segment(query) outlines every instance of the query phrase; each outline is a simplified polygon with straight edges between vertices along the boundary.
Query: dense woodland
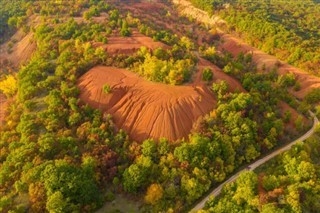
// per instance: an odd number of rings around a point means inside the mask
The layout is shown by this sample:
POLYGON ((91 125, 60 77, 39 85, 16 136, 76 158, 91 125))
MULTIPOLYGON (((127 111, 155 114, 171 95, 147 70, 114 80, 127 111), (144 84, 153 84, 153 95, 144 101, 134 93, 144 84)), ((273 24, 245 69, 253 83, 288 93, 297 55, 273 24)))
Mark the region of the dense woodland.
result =
POLYGON ((289 151, 284 153, 257 169, 257 172, 243 172, 240 176, 234 183, 228 184, 223 188, 221 195, 217 198, 213 198, 207 202, 206 207, 202 212, 240 212, 244 211, 249 212, 277 213, 292 212, 318 212, 320 208, 320 189, 319 185, 320 177, 319 170, 320 146, 319 142, 320 138, 320 130, 318 126, 315 134, 304 142, 296 145, 289 151))
MULTIPOLYGON (((186 35, 180 37, 169 30, 157 31, 148 23, 123 12, 117 6, 97 0, 83 1, 21 1, 21 15, 11 12, 4 13, 3 20, 7 20, 8 24, 1 27, 8 29, 11 25, 19 28, 16 21, 22 16, 40 16, 45 18, 37 27, 29 26, 37 43, 37 49, 30 61, 19 69, 17 75, 8 75, 0 84, 1 89, 7 96, 15 99, 0 135, 0 211, 25 212, 93 212, 102 206, 104 202, 112 202, 116 193, 138 196, 143 204, 140 211, 157 212, 164 210, 171 212, 185 211, 211 188, 224 180, 229 175, 245 164, 251 162, 267 152, 301 134, 309 126, 304 126, 301 114, 294 122, 294 128, 288 127, 287 123, 291 120, 291 112, 282 113, 279 109, 279 102, 284 101, 307 115, 307 111, 320 95, 318 89, 310 93, 305 103, 301 104, 288 94, 286 89, 297 86, 296 78, 290 75, 278 76, 275 67, 273 72, 266 74, 257 71, 250 55, 239 54, 234 60, 228 53, 217 53, 209 43, 200 48, 200 55, 217 64, 226 73, 237 78, 248 92, 229 93, 227 82, 223 81, 209 86, 217 98, 218 102, 217 107, 197 124, 187 140, 169 141, 164 138, 157 141, 149 139, 139 143, 131 140, 122 130, 116 132, 111 116, 88 106, 79 100, 79 90, 76 86, 77 79, 95 65, 106 65, 127 68, 149 80, 176 85, 191 81, 191 76, 195 72, 198 61, 195 51, 198 47, 194 40, 186 35), (103 48, 92 45, 98 43, 108 43, 108 37, 113 35, 130 36, 134 28, 158 41, 162 41, 171 47, 167 50, 159 49, 151 51, 143 47, 132 56, 118 55, 108 55, 103 48), (107 20, 101 23, 94 22, 92 18, 103 12, 108 14, 107 20), (79 23, 69 16, 82 17, 84 22, 79 23), (5 85, 17 85, 12 88, 5 85)), ((292 190, 295 194, 301 188, 297 181, 310 181, 302 187, 308 188, 312 180, 318 181, 312 154, 314 150, 306 153, 312 157, 292 163, 294 168, 304 162, 299 171, 293 171, 289 174, 279 172, 276 177, 266 176, 266 190, 270 191, 278 187, 269 186, 271 179, 279 176, 294 175, 306 168, 310 173, 310 179, 294 179, 290 182, 285 178, 279 180, 279 185, 294 185, 292 190)), ((242 198, 244 194, 239 188, 237 201, 249 208, 260 210, 256 200, 251 202, 252 197, 242 198)), ((248 173, 239 179, 239 184, 230 187, 234 190, 245 181, 249 175, 253 185, 257 184, 255 174, 248 173)), ((309 192, 305 198, 311 204, 305 207, 311 210, 316 188, 309 192)), ((214 200, 207 207, 216 208, 224 201, 214 200)), ((287 158, 293 158, 306 148, 301 145, 297 152, 287 158)), ((213 76, 206 73, 202 78, 209 83, 213 76)), ((289 208, 291 203, 284 207, 289 208)))
POLYGON ((319 26, 320 18, 320 5, 319 1, 305 0, 274 1, 260 0, 257 1, 247 0, 232 1, 228 0, 189 0, 196 6, 209 12, 209 14, 218 14, 228 22, 230 32, 237 32, 250 44, 293 65, 301 68, 315 75, 319 75, 320 57, 320 30, 319 26))

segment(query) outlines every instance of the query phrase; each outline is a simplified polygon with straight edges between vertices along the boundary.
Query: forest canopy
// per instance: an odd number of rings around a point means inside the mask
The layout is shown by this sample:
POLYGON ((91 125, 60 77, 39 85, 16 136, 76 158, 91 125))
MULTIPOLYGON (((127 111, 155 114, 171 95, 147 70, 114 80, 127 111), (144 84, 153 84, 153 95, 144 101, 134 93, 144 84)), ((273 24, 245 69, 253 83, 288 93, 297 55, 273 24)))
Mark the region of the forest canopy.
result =
MULTIPOLYGON (((212 188, 218 185, 240 168, 300 135, 308 128, 307 113, 319 95, 319 90, 312 91, 303 103, 299 103, 288 91, 296 86, 297 80, 294 75, 278 75, 275 67, 270 73, 260 72, 252 59, 252 55, 240 53, 233 58, 230 53, 216 50, 214 44, 217 38, 210 37, 207 29, 184 17, 179 17, 169 2, 161 1, 163 9, 146 10, 139 3, 135 10, 140 6, 144 12, 135 14, 129 11, 127 2, 119 1, 110 4, 103 0, 35 1, 20 0, 14 1, 0 0, 0 20, 1 42, 5 41, 15 32, 29 32, 37 47, 29 60, 15 69, 16 73, 1 74, 0 89, 12 102, 9 108, 5 123, 0 130, 0 212, 94 212, 105 203, 111 203, 119 193, 127 198, 136 197, 143 212, 185 212, 212 188), (80 77, 95 66, 107 66, 125 69, 136 73, 147 80, 174 85, 188 84, 194 90, 205 92, 193 85, 194 76, 198 77, 214 101, 209 113, 203 113, 196 122, 191 124, 192 130, 187 137, 174 141, 164 138, 133 141, 125 131, 115 127, 115 118, 98 108, 91 107, 80 98, 80 90, 77 84, 80 77), (163 48, 136 48, 128 54, 108 52, 108 44, 115 40, 130 40, 138 34, 155 42, 163 42, 163 48), (288 111, 282 111, 281 104, 287 106, 288 111), (241 85, 236 89, 232 83, 241 85)), ((318 204, 315 200, 318 188, 311 186, 319 181, 315 163, 317 147, 313 149, 300 145, 274 170, 280 173, 267 175, 263 186, 268 193, 284 186, 289 188, 281 194, 288 197, 285 209, 315 209, 318 204), (306 195, 307 207, 301 207, 297 199, 301 190, 306 195)), ((256 192, 259 178, 253 173, 243 173, 237 182, 225 189, 224 196, 233 196, 229 201, 215 199, 206 206, 215 210, 227 203, 230 209, 246 208, 255 212, 259 208, 256 192)), ((241 23, 250 33, 249 18, 254 23, 262 21, 256 13, 249 13, 250 7, 259 4, 246 1, 235 2, 229 10, 223 10, 225 1, 219 0, 191 1, 203 9, 210 11, 218 10, 237 29, 241 23), (241 4, 249 4, 247 11, 242 8, 241 4), (246 23, 239 22, 240 15, 246 23)), ((118 92, 118 88, 105 82, 98 90, 107 98, 118 92)), ((306 45, 310 54, 306 56, 318 60, 312 47, 318 35, 312 32, 306 45)), ((292 45, 287 54, 299 47, 287 33, 281 40, 283 46, 292 45)), ((257 31, 258 41, 268 39, 270 34, 257 31)), ((280 33, 287 32, 287 28, 279 26, 280 33)), ((303 53, 297 60, 293 57, 293 63, 303 59, 303 53)), ((202 96, 196 96, 195 100, 202 102, 202 96)), ((263 208, 274 209, 270 204, 263 208)), ((7 64, 2 65, 3 70, 7 70, 7 64)), ((309 16, 310 26, 314 20, 309 16)), ((294 36, 302 36, 297 32, 294 36)), ((184 112, 188 117, 188 109, 184 112)))

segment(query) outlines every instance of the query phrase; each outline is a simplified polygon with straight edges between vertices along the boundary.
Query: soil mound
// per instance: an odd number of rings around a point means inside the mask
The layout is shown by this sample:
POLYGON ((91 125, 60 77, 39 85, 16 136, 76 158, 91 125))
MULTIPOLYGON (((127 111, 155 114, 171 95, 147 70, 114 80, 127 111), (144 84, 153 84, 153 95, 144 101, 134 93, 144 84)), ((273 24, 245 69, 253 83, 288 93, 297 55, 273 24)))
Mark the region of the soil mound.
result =
POLYGON ((175 140, 183 138, 187 138, 194 123, 200 117, 206 114, 215 107, 216 101, 213 95, 205 85, 201 83, 194 85, 174 86, 151 82, 145 80, 127 70, 110 67, 97 66, 89 71, 79 79, 78 85, 81 91, 80 98, 91 106, 102 110, 111 114, 117 127, 126 131, 133 140, 142 141, 150 137, 157 139, 164 137, 170 140, 175 140), (107 83, 111 88, 111 92, 107 94, 103 92, 102 88, 107 83))
POLYGON ((153 41, 153 39, 135 31, 134 30, 132 34, 130 37, 112 36, 108 37, 108 42, 107 44, 97 43, 93 45, 96 47, 101 47, 105 49, 110 55, 119 54, 131 55, 141 48, 140 47, 144 46, 151 50, 153 50, 160 47, 164 49, 168 49, 168 46, 160 42, 157 42, 153 41))
POLYGON ((20 29, 12 38, 12 40, 16 40, 17 42, 13 44, 12 50, 8 51, 9 47, 8 49, 9 42, 5 43, 4 44, 0 46, 0 62, 4 62, 6 60, 12 63, 16 66, 17 66, 31 58, 32 55, 36 49, 36 44, 34 40, 33 39, 34 34, 31 32, 25 35, 24 34, 20 29))
POLYGON ((241 52, 246 53, 252 53, 253 57, 253 61, 257 64, 258 68, 265 66, 266 70, 269 70, 278 65, 278 73, 282 75, 288 73, 293 73, 296 77, 297 81, 300 83, 301 89, 298 91, 291 90, 290 92, 298 98, 303 99, 308 92, 314 88, 320 88, 320 78, 307 73, 302 70, 288 64, 284 62, 279 61, 276 57, 263 52, 253 47, 252 47, 245 43, 243 41, 228 34, 223 34, 222 32, 221 36, 224 42, 219 45, 219 50, 226 50, 230 52, 235 56, 241 52))
POLYGON ((5 94, 4 96, 1 92, 0 94, 0 127, 4 124, 4 120, 6 115, 6 110, 8 103, 6 100, 5 94))

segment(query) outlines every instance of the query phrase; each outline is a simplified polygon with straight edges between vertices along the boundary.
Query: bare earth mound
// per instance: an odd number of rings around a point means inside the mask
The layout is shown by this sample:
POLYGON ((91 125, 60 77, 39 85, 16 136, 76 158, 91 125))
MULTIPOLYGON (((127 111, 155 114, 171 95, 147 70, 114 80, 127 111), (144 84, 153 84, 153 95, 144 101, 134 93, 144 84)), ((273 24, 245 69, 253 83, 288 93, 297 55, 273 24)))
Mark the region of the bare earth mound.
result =
POLYGON ((108 53, 112 55, 119 54, 131 55, 141 48, 141 46, 145 46, 149 49, 153 50, 160 47, 164 49, 168 49, 168 46, 160 42, 157 42, 153 41, 153 39, 135 31, 134 31, 132 35, 129 37, 114 36, 108 37, 108 43, 106 44, 98 43, 94 44, 95 48, 99 46, 105 49, 108 53))
POLYGON ((80 78, 78 85, 81 91, 80 98, 91 106, 102 110, 112 115, 116 126, 126 131, 133 140, 142 141, 150 137, 157 139, 164 137, 170 140, 175 140, 188 137, 193 124, 198 118, 212 110, 216 103, 213 94, 209 91, 205 85, 201 84, 193 86, 189 85, 183 86, 174 86, 151 82, 142 79, 135 74, 123 69, 99 66, 92 69, 80 78), (112 88, 110 94, 105 94, 102 89, 107 82, 112 88))
POLYGON ((24 33, 20 30, 11 38, 17 40, 18 42, 13 45, 12 52, 8 52, 8 42, 0 46, 0 62, 5 62, 3 61, 7 60, 17 66, 31 58, 32 55, 36 48, 36 44, 33 40, 33 33, 31 32, 25 35, 22 34, 24 33))
POLYGON ((6 98, 1 92, 0 95, 0 128, 3 125, 6 113, 7 104, 9 103, 6 102, 6 98))
MULTIPOLYGON (((226 50, 230 52, 235 56, 241 52, 246 53, 253 53, 253 60, 257 65, 260 69, 264 64, 267 70, 273 68, 280 61, 274 56, 272 56, 257 49, 248 45, 241 40, 232 36, 228 34, 221 34, 221 35, 224 42, 219 46, 219 50, 226 50)), ((320 78, 307 73, 299 69, 284 62, 280 62, 282 63, 278 69, 279 74, 293 73, 296 77, 302 88, 298 91, 291 90, 290 92, 298 98, 303 99, 308 92, 314 88, 320 88, 320 78)))

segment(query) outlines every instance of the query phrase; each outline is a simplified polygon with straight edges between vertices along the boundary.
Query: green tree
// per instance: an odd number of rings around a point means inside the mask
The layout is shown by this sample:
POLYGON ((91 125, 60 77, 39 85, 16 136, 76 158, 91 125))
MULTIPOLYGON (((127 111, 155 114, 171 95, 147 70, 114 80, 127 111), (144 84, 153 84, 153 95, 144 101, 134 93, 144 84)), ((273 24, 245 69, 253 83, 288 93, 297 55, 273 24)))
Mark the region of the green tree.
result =
POLYGON ((213 77, 213 73, 212 69, 208 68, 205 68, 203 71, 202 76, 202 80, 205 81, 211 81, 213 77))
POLYGON ((123 19, 122 24, 120 31, 120 35, 124 37, 127 37, 131 35, 131 29, 130 29, 126 20, 124 20, 123 19))
POLYGON ((125 190, 132 193, 133 192, 137 192, 140 187, 144 184, 145 184, 146 177, 145 173, 142 168, 141 168, 136 164, 131 164, 125 171, 123 175, 123 185, 125 190))
POLYGON ((274 175, 265 175, 263 178, 263 185, 264 189, 268 190, 266 191, 271 191, 276 188, 280 186, 281 182, 280 184, 279 178, 278 178, 274 175))
POLYGON ((295 127, 297 131, 301 132, 303 130, 304 126, 303 122, 303 118, 300 114, 295 121, 295 127))
POLYGON ((105 94, 109 94, 111 92, 111 88, 109 84, 104 84, 103 88, 102 89, 105 94))
POLYGON ((63 196, 61 192, 59 191, 58 191, 49 196, 49 197, 46 204, 46 209, 51 213, 63 213, 69 210, 71 210, 70 207, 70 205, 63 196))
POLYGON ((156 153, 157 148, 156 145, 155 141, 151 139, 148 139, 144 141, 141 146, 142 150, 141 150, 143 155, 151 157, 155 155, 156 153))

